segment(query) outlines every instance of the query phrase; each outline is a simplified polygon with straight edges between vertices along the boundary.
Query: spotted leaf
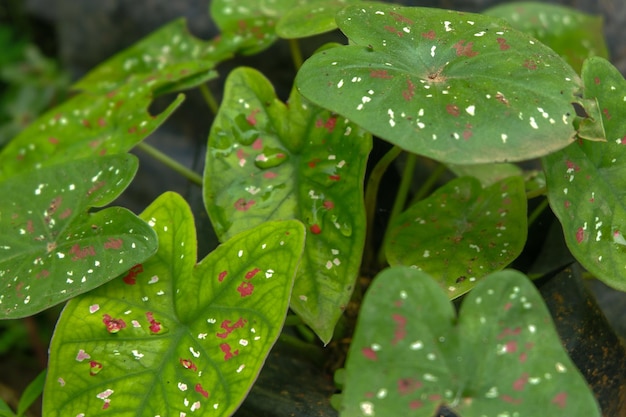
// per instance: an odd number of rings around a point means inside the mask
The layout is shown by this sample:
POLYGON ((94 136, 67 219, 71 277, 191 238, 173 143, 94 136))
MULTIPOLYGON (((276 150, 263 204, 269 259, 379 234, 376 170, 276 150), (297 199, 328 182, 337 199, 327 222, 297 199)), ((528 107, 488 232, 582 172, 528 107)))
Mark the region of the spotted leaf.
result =
POLYGON ((520 254, 526 241, 527 230, 525 189, 521 176, 512 176, 483 189, 477 179, 470 177, 462 177, 450 182, 436 191, 428 198, 413 205, 393 221, 384 246, 389 264, 416 267, 436 277, 451 299, 470 290, 483 277, 490 273, 503 269, 520 254))
POLYGON ((88 158, 48 167, 19 175, 0 183, 0 195, 9 197, 0 199, 0 318, 11 318, 28 316, 99 286, 115 277, 136 263, 141 262, 154 253, 157 246, 156 237, 148 225, 126 209, 111 207, 89 214, 89 208, 101 207, 109 203, 123 191, 132 179, 137 169, 137 160, 133 155, 124 154, 115 156, 88 158))
POLYGON ((348 6, 338 13, 338 26, 351 41, 351 45, 319 52, 307 60, 297 75, 296 84, 303 95, 317 104, 343 115, 378 136, 409 151, 427 156, 443 162, 463 164, 523 160, 543 155, 564 147, 574 140, 576 114, 572 103, 580 101, 582 82, 570 66, 554 52, 528 35, 513 29, 503 21, 493 17, 426 8, 406 8, 380 4, 348 6))
POLYGON ((221 62, 233 56, 234 50, 230 50, 231 45, 218 39, 205 41, 196 38, 189 33, 184 19, 177 19, 159 29, 97 66, 74 85, 77 89, 94 93, 105 93, 115 90, 128 83, 140 85, 150 88, 158 94, 195 87, 217 76, 214 67, 221 62))
POLYGON ((258 374, 281 329, 286 313, 296 268, 302 251, 304 236, 303 226, 296 221, 270 222, 234 237, 196 264, 196 236, 192 213, 184 200, 175 193, 166 193, 153 202, 140 216, 153 227, 159 238, 159 249, 154 257, 129 269, 125 274, 96 290, 70 301, 61 315, 53 337, 43 406, 46 417, 88 415, 105 412, 116 416, 195 415, 231 416, 242 401, 258 374))
POLYGON ((583 71, 586 98, 597 98, 606 133, 607 142, 580 141, 543 159, 546 176, 550 206, 561 222, 567 245, 574 256, 585 268, 612 287, 626 291, 626 276, 623 269, 626 264, 626 178, 626 113, 624 105, 626 101, 626 82, 617 69, 603 58, 591 58, 585 64, 583 71))
POLYGON ((0 152, 0 180, 16 173, 28 171, 44 166, 73 160, 88 156, 107 155, 128 151, 156 129, 182 102, 184 96, 179 96, 162 112, 155 116, 150 115, 147 110, 152 100, 152 94, 149 87, 138 85, 126 85, 109 93, 86 93, 80 94, 42 115, 25 129, 0 152))
POLYGON ((505 19, 515 28, 530 34, 565 58, 570 65, 578 72, 580 72, 584 59, 594 56, 608 58, 608 49, 604 38, 603 21, 602 17, 586 14, 569 7, 538 2, 515 2, 517 3, 499 5, 484 11, 484 14, 505 19))
POLYGON ((224 100, 210 133, 205 172, 204 202, 218 236, 223 241, 240 232, 269 220, 299 219, 308 227, 306 246, 291 306, 318 334, 326 343, 330 340, 335 324, 349 300, 358 271, 364 243, 364 227, 365 219, 362 187, 366 161, 371 145, 371 137, 359 128, 334 114, 302 100, 301 96, 294 90, 287 106, 278 100, 270 83, 257 71, 250 69, 237 69, 227 78, 224 100))
POLYGON ((564 350, 540 294, 525 276, 515 271, 500 271, 485 278, 463 301, 458 318, 446 295, 427 274, 413 269, 399 267, 384 271, 374 281, 365 297, 347 360, 345 385, 341 416, 398 416, 431 417, 442 404, 464 417, 529 415, 534 416, 549 415, 591 417, 600 415, 594 396, 564 350))
POLYGON ((280 37, 288 39, 303 38, 328 32, 337 28, 337 24, 335 18, 336 13, 348 4, 360 1, 361 0, 318 0, 307 2, 289 9, 281 18, 276 25, 276 32, 280 37))

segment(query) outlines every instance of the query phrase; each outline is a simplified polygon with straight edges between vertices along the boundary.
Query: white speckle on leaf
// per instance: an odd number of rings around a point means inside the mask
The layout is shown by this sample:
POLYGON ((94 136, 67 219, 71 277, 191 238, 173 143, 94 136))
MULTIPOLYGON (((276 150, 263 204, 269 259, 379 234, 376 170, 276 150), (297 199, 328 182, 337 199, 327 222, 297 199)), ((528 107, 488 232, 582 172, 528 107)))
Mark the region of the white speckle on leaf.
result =
POLYGON ((465 109, 468 114, 472 116, 476 115, 475 114, 475 107, 474 105, 470 105, 465 109))
POLYGON ((534 117, 530 117, 529 119, 531 127, 535 129, 538 129, 538 126, 536 122, 534 117))
POLYGON ((341 88, 344 84, 344 80, 342 78, 337 84, 337 88, 341 88))
POLYGON ((507 139, 508 139, 508 135, 504 133, 502 133, 501 136, 502 142, 505 143, 506 143, 507 139))

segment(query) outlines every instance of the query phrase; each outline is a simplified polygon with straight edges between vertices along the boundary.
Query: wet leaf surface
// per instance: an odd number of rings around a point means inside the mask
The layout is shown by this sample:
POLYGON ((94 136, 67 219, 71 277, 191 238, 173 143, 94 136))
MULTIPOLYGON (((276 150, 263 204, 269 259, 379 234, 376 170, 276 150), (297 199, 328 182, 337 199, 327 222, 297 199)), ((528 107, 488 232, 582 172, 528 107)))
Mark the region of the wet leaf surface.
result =
POLYGON ((626 158, 626 115, 624 108, 626 97, 626 82, 618 71, 607 61, 601 58, 592 58, 584 65, 583 74, 586 88, 585 93, 586 98, 597 98, 607 137, 607 142, 579 141, 556 153, 546 156, 543 161, 547 182, 550 205, 562 225, 567 245, 574 257, 595 276, 613 288, 626 290, 626 280, 623 273, 626 260, 626 169, 623 162, 626 158))
POLYGON ((52 340, 50 365, 46 385, 45 416, 70 416, 109 413, 116 416, 195 415, 229 416, 239 406, 259 372, 282 327, 304 239, 304 229, 297 221, 270 222, 234 237, 196 265, 196 239, 192 213, 184 200, 175 193, 166 193, 159 198, 140 215, 153 227, 160 240, 157 254, 105 286, 69 302, 60 319, 52 340))
POLYGON ((573 124, 575 113, 571 102, 577 102, 582 86, 581 80, 568 64, 555 53, 526 34, 516 31, 500 19, 479 15, 424 8, 405 8, 376 4, 363 6, 349 6, 338 13, 337 21, 340 28, 351 41, 351 45, 321 52, 308 59, 298 73, 296 84, 303 95, 317 104, 343 115, 378 136, 409 151, 427 156, 443 162, 464 164, 524 160, 550 153, 571 143, 575 134, 573 124))
POLYGON ((236 69, 228 78, 223 102, 210 134, 205 172, 204 202, 218 237, 223 241, 240 232, 269 220, 300 219, 307 227, 306 248, 295 285, 291 306, 316 332, 325 343, 330 340, 335 324, 349 300, 358 271, 363 249, 365 216, 362 189, 367 157, 371 148, 371 137, 359 128, 334 114, 302 100, 294 89, 287 106, 278 100, 270 83, 257 71, 250 69, 236 69))
POLYGON ((347 364, 342 416, 405 415, 431 417, 441 404, 463 417, 476 417, 488 415, 526 415, 601 416, 593 395, 562 347, 542 298, 529 280, 519 272, 509 270, 494 273, 481 282, 463 301, 458 318, 446 295, 432 279, 422 272, 403 267, 386 270, 375 279, 365 298, 347 364))
POLYGON ((390 226, 389 236, 385 244, 386 257, 391 265, 413 266, 434 276, 452 299, 470 290, 486 275, 504 268, 520 254, 526 242, 527 227, 525 190, 521 177, 515 176, 503 180, 483 189, 477 179, 470 177, 463 177, 453 180, 433 193, 430 197, 415 204, 395 219, 390 226))
POLYGON ((111 207, 89 214, 91 207, 101 207, 113 201, 129 184, 137 169, 137 159, 130 154, 113 156, 89 158, 48 167, 19 175, 0 183, 0 195, 11 196, 0 201, 0 318, 11 318, 28 316, 97 287, 112 279, 136 263, 141 262, 154 253, 157 247, 156 237, 148 225, 129 211, 119 207, 111 207))
POLYGON ((358 2, 361 0, 317 0, 307 2, 289 9, 281 18, 278 22, 276 28, 277 35, 283 38, 289 39, 302 38, 320 34, 336 29, 337 25, 335 17, 338 11, 348 4, 358 2))

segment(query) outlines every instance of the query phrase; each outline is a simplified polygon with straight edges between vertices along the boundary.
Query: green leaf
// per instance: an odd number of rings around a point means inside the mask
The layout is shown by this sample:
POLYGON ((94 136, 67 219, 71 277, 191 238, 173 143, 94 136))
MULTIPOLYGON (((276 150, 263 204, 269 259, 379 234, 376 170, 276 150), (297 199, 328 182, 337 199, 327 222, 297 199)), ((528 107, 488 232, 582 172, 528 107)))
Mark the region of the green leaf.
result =
POLYGON ((16 415, 7 403, 1 398, 0 399, 0 417, 15 417, 16 415))
POLYGON ((105 155, 126 152, 154 131, 181 104, 184 97, 180 95, 163 111, 155 116, 149 114, 147 110, 152 101, 152 93, 148 87, 137 85, 124 85, 120 89, 104 94, 83 93, 78 95, 44 114, 26 128, 0 152, 0 180, 16 173, 30 171, 39 167, 73 160, 88 156, 105 155))
POLYGON ((580 72, 584 59, 594 56, 608 58, 608 49, 604 38, 603 17, 586 14, 569 7, 548 4, 541 2, 515 2, 517 3, 499 5, 484 11, 484 14, 505 19, 516 29, 529 33, 561 55, 578 72, 580 72))
POLYGON ((185 20, 180 18, 162 27, 126 49, 118 53, 92 70, 75 84, 74 88, 95 93, 104 93, 121 88, 125 83, 145 86, 161 94, 195 87, 217 76, 213 68, 219 63, 233 56, 234 51, 228 43, 219 40, 205 41, 196 38, 188 32, 185 20))
POLYGON ((331 31, 337 28, 337 24, 335 18, 336 13, 348 4, 358 2, 361 0, 311 0, 307 2, 291 8, 281 17, 276 26, 276 31, 277 35, 283 38, 290 39, 302 38, 316 35, 331 31))
POLYGON ((53 337, 43 406, 45 417, 110 414, 121 417, 199 415, 230 416, 245 397, 280 332, 286 313, 296 268, 303 248, 304 232, 302 225, 295 221, 267 223, 233 238, 196 264, 196 237, 192 213, 185 201, 175 193, 166 193, 150 205, 140 216, 153 226, 159 238, 160 245, 157 254, 144 263, 131 268, 125 276, 69 302, 59 320, 53 337))
POLYGON ((301 99, 294 89, 287 106, 278 100, 270 82, 255 70, 241 68, 233 71, 227 80, 223 102, 210 133, 204 177, 204 202, 218 237, 222 240, 269 220, 300 219, 308 228, 305 252, 295 286, 291 307, 326 343, 330 340, 335 324, 349 300, 360 265, 365 237, 365 216, 362 189, 367 156, 371 148, 371 137, 353 124, 301 99))
POLYGON ((573 255, 582 265, 599 279, 618 290, 626 291, 626 279, 623 271, 626 260, 626 175, 626 112, 624 105, 626 98, 626 82, 619 72, 607 61, 601 58, 592 58, 586 62, 583 71, 586 98, 597 98, 606 132, 607 142, 597 142, 581 141, 543 159, 546 176, 550 206, 561 222, 567 245, 573 255))
POLYGON ((42 395, 46 376, 46 371, 44 370, 28 385, 22 394, 19 401, 18 410, 17 417, 23 416, 30 406, 36 401, 38 397, 42 395))
POLYGON ((594 396, 564 350, 540 294, 525 276, 515 271, 503 271, 490 275, 465 298, 457 320, 454 308, 438 285, 425 273, 406 268, 394 268, 385 271, 376 278, 365 297, 346 365, 346 380, 342 416, 397 416, 432 417, 440 405, 446 405, 462 417, 499 416, 542 416, 547 415, 591 417, 600 415, 594 396))
POLYGON ((449 182, 426 199, 416 203, 395 219, 389 226, 389 234, 385 242, 386 255, 390 264, 416 267, 436 277, 450 298, 460 296, 475 286, 480 279, 490 273, 503 269, 520 254, 526 241, 527 230, 526 211, 527 206, 523 181, 519 175, 502 180, 484 190, 477 179, 470 177, 462 177, 449 182))
POLYGON ((522 160, 544 155, 564 147, 573 141, 575 135, 573 102, 578 102, 582 86, 581 80, 568 64, 555 53, 529 36, 511 28, 502 20, 486 16, 427 8, 406 8, 380 4, 347 6, 338 15, 338 25, 351 41, 351 45, 321 52, 307 60, 297 75, 296 84, 304 96, 317 104, 343 115, 374 134, 408 151, 424 155, 443 162, 463 164, 522 160))
POLYGON ((116 198, 132 180, 137 169, 137 160, 133 155, 123 154, 107 157, 95 157, 64 163, 21 174, 0 183, 0 195, 11 197, 0 200, 0 318, 15 318, 31 315, 105 283, 135 264, 144 260, 156 251, 157 241, 151 228, 128 210, 118 207, 111 207, 89 214, 90 208, 105 206, 116 198))
POLYGON ((448 167, 457 177, 468 176, 472 176, 478 179, 483 187, 489 186, 505 178, 513 176, 521 176, 523 172, 519 166, 509 163, 502 163, 492 164, 481 164, 463 165, 449 164, 448 167))

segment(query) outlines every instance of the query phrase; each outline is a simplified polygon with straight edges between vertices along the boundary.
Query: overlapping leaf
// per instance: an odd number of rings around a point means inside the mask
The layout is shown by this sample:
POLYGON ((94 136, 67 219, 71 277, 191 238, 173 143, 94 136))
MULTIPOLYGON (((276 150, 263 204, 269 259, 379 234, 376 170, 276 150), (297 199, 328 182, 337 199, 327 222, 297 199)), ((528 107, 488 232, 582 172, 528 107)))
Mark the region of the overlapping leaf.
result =
POLYGON ((180 196, 169 192, 159 198, 141 215, 158 233, 160 245, 156 255, 105 286, 69 302, 60 319, 53 338, 44 402, 45 417, 110 414, 115 416, 152 417, 156 415, 201 415, 230 416, 242 401, 256 377, 281 329, 287 309, 296 268, 303 248, 304 228, 296 221, 270 222, 232 238, 196 265, 196 236, 191 210, 180 196))
POLYGON ((278 22, 276 28, 276 32, 280 37, 290 39, 307 37, 331 31, 337 28, 337 24, 335 18, 336 13, 348 4, 360 1, 362 0, 317 0, 313 1, 309 1, 289 9, 281 18, 278 22))
POLYGON ((585 97, 598 99, 606 134, 607 142, 597 142, 581 141, 543 159, 546 176, 550 205, 562 224, 567 245, 574 256, 582 265, 608 285, 621 290, 626 290, 626 274, 624 268, 626 261, 626 137, 626 82, 616 68, 603 58, 590 58, 582 69, 585 83, 585 97))
POLYGON ((469 294, 462 304, 458 319, 446 295, 427 274, 407 268, 391 268, 377 277, 366 295, 348 357, 341 416, 397 416, 432 417, 441 405, 445 405, 463 417, 498 416, 538 416, 599 417, 600 413, 592 393, 562 347, 541 296, 526 277, 515 271, 503 271, 490 275, 469 294))
POLYGON ((416 203, 395 219, 390 225, 389 235, 385 242, 385 250, 390 265, 403 265, 416 267, 434 276, 446 290, 449 297, 454 298, 470 290, 483 277, 490 273, 503 269, 520 254, 525 244, 527 231, 525 190, 521 177, 512 176, 483 189, 477 179, 470 177, 461 177, 446 184, 426 199, 416 203))
POLYGON ((124 85, 117 90, 107 93, 85 93, 78 95, 44 114, 25 129, 0 152, 0 180, 19 172, 29 171, 40 167, 78 159, 82 157, 126 152, 155 130, 181 103, 183 99, 182 95, 172 102, 166 109, 156 116, 150 115, 147 110, 152 100, 152 93, 148 86, 134 85, 124 85))
POLYGON ((156 237, 150 227, 129 211, 118 207, 107 208, 89 215, 88 209, 108 204, 123 191, 133 178, 137 168, 137 159, 131 155, 124 154, 106 157, 93 157, 52 166, 19 175, 0 183, 0 195, 5 196, 0 201, 0 318, 24 317, 35 313, 103 284, 154 253, 157 247, 156 237))
POLYGON ((302 100, 294 89, 287 106, 278 100, 270 83, 259 73, 251 69, 236 69, 228 78, 223 102, 210 134, 206 161, 204 197, 206 207, 219 239, 224 240, 241 231, 273 219, 299 219, 308 227, 305 252, 296 282, 291 306, 318 334, 326 342, 330 340, 334 326, 349 299, 358 271, 363 248, 365 219, 362 186, 367 157, 371 146, 371 137, 346 120, 302 100))
POLYGON ((586 14, 572 8, 540 2, 516 2, 501 5, 485 10, 484 14, 505 19, 516 29, 529 33, 564 57, 575 70, 580 73, 584 59, 594 56, 608 58, 608 49, 604 38, 603 23, 602 17, 586 14))
POLYGON ((351 45, 318 53, 305 62, 298 74, 296 84, 303 95, 317 104, 339 113, 384 139, 407 150, 445 162, 462 164, 521 160, 543 155, 564 147, 573 141, 575 113, 571 103, 581 101, 575 96, 581 92, 582 82, 573 69, 552 50, 497 18, 435 9, 398 7, 380 4, 348 6, 338 13, 338 25, 351 41, 351 45))

